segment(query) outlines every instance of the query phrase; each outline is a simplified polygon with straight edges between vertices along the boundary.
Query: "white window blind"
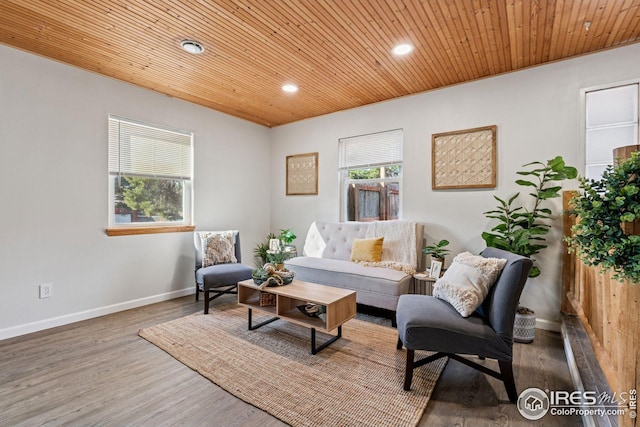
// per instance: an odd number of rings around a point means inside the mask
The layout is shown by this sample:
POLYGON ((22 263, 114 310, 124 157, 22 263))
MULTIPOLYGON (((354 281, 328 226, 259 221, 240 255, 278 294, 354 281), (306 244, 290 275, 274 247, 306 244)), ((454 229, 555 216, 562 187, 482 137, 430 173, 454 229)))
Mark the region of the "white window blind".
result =
POLYGON ((342 170, 356 167, 363 168, 402 163, 403 155, 402 149, 403 145, 403 133, 402 129, 388 131, 339 139, 340 151, 339 168, 342 170))
POLYGON ((163 129, 109 115, 109 174, 114 175, 122 175, 190 180, 192 175, 192 133, 163 129))

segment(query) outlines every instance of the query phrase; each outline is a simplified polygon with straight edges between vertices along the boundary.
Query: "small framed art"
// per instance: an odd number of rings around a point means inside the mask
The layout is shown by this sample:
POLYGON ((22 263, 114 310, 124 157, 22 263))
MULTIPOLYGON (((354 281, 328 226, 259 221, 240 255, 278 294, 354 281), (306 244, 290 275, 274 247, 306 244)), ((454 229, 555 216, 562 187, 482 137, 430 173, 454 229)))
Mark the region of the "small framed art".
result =
POLYGON ((318 152, 286 156, 286 195, 318 195, 318 152))
POLYGON ((429 277, 437 279, 441 276, 440 275, 443 263, 441 261, 433 260, 432 259, 430 270, 429 277))
POLYGON ((280 251, 280 240, 276 239, 270 239, 269 242, 269 251, 277 252, 280 251))

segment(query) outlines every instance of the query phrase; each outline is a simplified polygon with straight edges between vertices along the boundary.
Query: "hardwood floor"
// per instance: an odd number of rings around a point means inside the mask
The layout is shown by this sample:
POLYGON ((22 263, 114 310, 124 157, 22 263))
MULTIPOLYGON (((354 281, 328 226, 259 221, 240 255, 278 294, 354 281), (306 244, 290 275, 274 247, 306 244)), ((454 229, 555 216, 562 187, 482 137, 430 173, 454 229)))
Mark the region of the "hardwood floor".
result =
MULTIPOLYGON (((203 310, 203 301, 195 303, 193 295, 6 340, 0 342, 0 426, 70 425, 133 426, 285 426, 279 420, 234 397, 138 336, 139 329, 203 310)), ((525 420, 508 400, 502 383, 454 361, 450 360, 437 386, 419 426, 522 426, 526 425, 581 426, 580 418, 546 416, 536 423, 525 420)), ((516 381, 519 391, 532 387, 556 390, 572 390, 571 383, 559 334, 539 330, 534 344, 516 344, 514 366, 516 381)), ((391 325, 389 320, 359 313, 358 318, 391 325)), ((234 296, 224 296, 211 306, 233 301, 234 296)), ((487 366, 496 362, 486 361, 487 366)))

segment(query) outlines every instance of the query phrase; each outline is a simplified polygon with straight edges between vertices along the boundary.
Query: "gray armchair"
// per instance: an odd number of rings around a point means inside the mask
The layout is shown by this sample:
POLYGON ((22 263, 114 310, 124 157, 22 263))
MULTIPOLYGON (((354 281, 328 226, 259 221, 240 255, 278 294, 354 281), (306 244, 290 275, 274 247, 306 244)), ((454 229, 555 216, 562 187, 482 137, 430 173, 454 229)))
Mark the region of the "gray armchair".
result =
POLYGON ((431 296, 417 295, 401 295, 397 308, 398 350, 404 345, 407 350, 404 389, 410 391, 413 369, 443 357, 449 357, 503 381, 510 401, 516 402, 517 394, 512 368, 513 326, 520 295, 533 262, 528 258, 495 248, 487 248, 482 252, 481 256, 507 259, 506 264, 483 303, 477 311, 466 318, 461 316, 449 303, 431 296), (499 373, 459 355, 476 355, 482 358, 497 359, 500 371, 499 373), (431 351, 436 353, 414 362, 415 350, 431 351))
POLYGON ((225 294, 237 294, 237 282, 251 278, 251 267, 241 263, 240 237, 238 230, 233 230, 235 241, 235 256, 238 263, 227 263, 219 264, 203 267, 203 253, 201 245, 201 233, 206 233, 203 231, 194 233, 195 259, 195 274, 196 288, 195 297, 198 302, 200 292, 204 292, 204 314, 208 314, 210 302, 211 301, 225 294))

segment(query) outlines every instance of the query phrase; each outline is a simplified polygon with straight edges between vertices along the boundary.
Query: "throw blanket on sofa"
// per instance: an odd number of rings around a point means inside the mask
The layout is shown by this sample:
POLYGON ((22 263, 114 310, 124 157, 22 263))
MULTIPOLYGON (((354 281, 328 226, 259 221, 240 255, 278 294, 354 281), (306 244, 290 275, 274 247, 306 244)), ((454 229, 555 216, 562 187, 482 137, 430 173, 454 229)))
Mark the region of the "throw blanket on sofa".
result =
POLYGON ((384 236, 382 254, 380 262, 363 262, 362 264, 366 266, 373 266, 391 268, 410 274, 416 273, 417 261, 417 254, 415 249, 417 244, 415 231, 416 223, 407 221, 376 221, 371 223, 367 231, 367 238, 372 238, 384 236))

